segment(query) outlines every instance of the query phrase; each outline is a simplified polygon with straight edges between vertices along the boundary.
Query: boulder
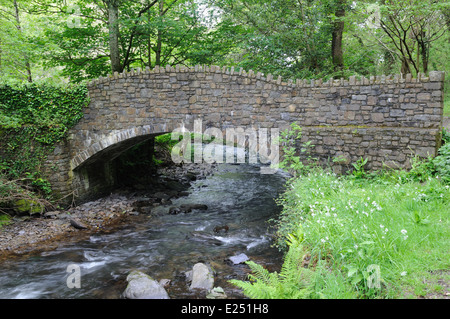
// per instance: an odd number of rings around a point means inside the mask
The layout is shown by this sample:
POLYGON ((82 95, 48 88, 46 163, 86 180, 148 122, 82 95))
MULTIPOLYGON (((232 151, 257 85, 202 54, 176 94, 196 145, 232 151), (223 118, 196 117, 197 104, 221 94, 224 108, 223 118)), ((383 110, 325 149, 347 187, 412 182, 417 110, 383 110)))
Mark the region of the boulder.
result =
POLYGON ((38 202, 33 200, 27 199, 21 199, 14 202, 14 209, 18 214, 19 215, 25 215, 30 214, 28 215, 38 214, 42 214, 44 211, 45 207, 44 207, 38 202))
POLYGON ((190 289, 201 289, 210 290, 213 288, 214 284, 214 276, 212 270, 206 265, 202 263, 199 263, 195 264, 192 270, 192 281, 190 287, 190 289))
POLYGON ((230 257, 229 256, 229 260, 235 265, 243 263, 249 260, 249 257, 243 253, 241 253, 241 254, 230 257))
POLYGON ((170 299, 165 289, 155 280, 146 274, 139 271, 132 271, 127 277, 128 285, 123 293, 123 296, 128 299, 170 299))

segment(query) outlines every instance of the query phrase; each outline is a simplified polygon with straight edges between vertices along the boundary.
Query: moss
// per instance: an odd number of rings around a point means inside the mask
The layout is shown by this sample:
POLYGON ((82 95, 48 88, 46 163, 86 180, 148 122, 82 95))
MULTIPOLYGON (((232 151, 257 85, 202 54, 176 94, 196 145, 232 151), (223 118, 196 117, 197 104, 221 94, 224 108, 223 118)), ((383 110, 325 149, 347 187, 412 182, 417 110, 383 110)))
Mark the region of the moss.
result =
POLYGON ((21 200, 17 200, 14 204, 14 209, 20 214, 27 214, 27 213, 31 215, 36 214, 40 214, 43 212, 44 208, 41 204, 36 201, 27 199, 19 199, 21 200))

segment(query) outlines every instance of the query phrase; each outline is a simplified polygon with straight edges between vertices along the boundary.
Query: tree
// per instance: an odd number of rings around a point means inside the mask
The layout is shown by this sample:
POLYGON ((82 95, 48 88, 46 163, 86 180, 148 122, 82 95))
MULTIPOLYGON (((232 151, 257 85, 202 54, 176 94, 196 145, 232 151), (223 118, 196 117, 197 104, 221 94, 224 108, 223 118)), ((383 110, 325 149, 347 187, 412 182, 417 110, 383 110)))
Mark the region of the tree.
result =
POLYGON ((3 49, 0 51, 3 55, 3 65, 4 70, 9 67, 12 73, 16 73, 17 72, 25 77, 29 83, 33 81, 31 67, 29 45, 26 33, 23 29, 21 18, 21 8, 20 3, 16 0, 4 0, 0 2, 0 22, 2 26, 2 31, 0 34, 0 41, 3 49))
POLYGON ((242 28, 240 34, 235 35, 242 52, 237 57, 237 64, 248 69, 257 69, 269 73, 293 77, 314 77, 333 72, 331 49, 332 27, 329 17, 330 1, 304 0, 293 1, 289 0, 254 0, 215 0, 214 4, 223 10, 223 18, 242 28))
POLYGON ((207 25, 198 0, 142 0, 138 1, 124 0, 73 0, 76 7, 76 15, 80 20, 79 26, 69 25, 60 17, 64 16, 66 20, 75 14, 62 0, 49 2, 40 1, 35 3, 37 10, 51 12, 55 15, 55 21, 56 27, 48 31, 48 36, 56 40, 60 48, 46 56, 49 65, 59 65, 64 67, 63 73, 70 76, 72 80, 79 81, 83 79, 104 76, 110 72, 120 72, 135 67, 141 67, 170 64, 192 64, 205 61, 216 61, 214 54, 222 50, 211 40, 218 40, 230 47, 229 42, 223 40, 221 28, 211 29, 207 25), (202 50, 201 54, 196 50, 202 50))
POLYGON ((334 67, 334 71, 337 72, 344 70, 344 56, 342 46, 343 35, 345 24, 344 19, 346 12, 347 0, 336 0, 336 3, 334 4, 335 10, 335 21, 333 22, 332 41, 332 58, 334 67))
POLYGON ((381 0, 378 7, 372 7, 372 12, 366 12, 366 14, 378 14, 377 24, 375 24, 372 33, 374 37, 385 50, 390 52, 394 56, 400 60, 401 64, 400 71, 402 74, 423 72, 428 72, 430 50, 432 43, 438 39, 446 32, 444 15, 441 13, 449 7, 449 2, 432 0, 381 0))

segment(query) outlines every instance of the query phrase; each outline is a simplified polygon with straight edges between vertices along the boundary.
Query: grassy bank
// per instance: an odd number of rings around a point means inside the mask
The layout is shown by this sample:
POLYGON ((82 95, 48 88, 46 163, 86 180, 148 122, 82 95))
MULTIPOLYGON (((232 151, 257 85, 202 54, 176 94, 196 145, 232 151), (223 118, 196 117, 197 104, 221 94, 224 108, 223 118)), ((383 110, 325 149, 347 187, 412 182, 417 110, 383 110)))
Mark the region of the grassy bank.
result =
POLYGON ((449 171, 450 157, 446 155, 437 159, 413 160, 413 170, 388 170, 369 175, 362 165, 355 165, 355 170, 349 175, 339 176, 324 169, 313 167, 302 167, 302 173, 288 182, 285 193, 278 200, 283 209, 278 219, 274 221, 277 231, 277 246, 287 253, 280 274, 269 273, 254 263, 248 263, 253 271, 249 281, 232 281, 241 287, 247 295, 253 298, 393 298, 443 297, 448 291, 450 279, 450 187, 442 174, 449 171), (446 164, 437 171, 437 162, 446 164))
POLYGON ((450 268, 450 193, 449 186, 443 184, 434 177, 424 182, 404 180, 396 174, 391 174, 372 179, 355 180, 350 177, 339 177, 331 173, 317 170, 292 181, 290 187, 281 200, 284 209, 278 224, 279 245, 283 247, 290 233, 304 238, 303 244, 314 263, 321 261, 323 267, 327 267, 334 276, 332 281, 327 280, 320 288, 322 294, 329 298, 352 297, 399 297, 424 295, 433 290, 443 288, 438 286, 427 286, 426 279, 432 272, 446 270, 450 268), (370 288, 370 274, 374 280, 379 275, 380 283, 379 289, 374 282, 370 288))

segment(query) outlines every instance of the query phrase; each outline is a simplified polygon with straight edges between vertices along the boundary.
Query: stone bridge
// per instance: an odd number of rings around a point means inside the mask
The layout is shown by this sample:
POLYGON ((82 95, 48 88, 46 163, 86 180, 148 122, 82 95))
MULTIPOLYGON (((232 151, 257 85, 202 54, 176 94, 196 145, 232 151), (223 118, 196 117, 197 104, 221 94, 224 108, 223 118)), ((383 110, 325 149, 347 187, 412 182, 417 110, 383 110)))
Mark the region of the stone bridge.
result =
POLYGON ((303 129, 303 141, 310 140, 314 146, 313 155, 334 165, 346 166, 362 157, 368 158, 367 169, 381 169, 383 165, 408 167, 411 154, 435 156, 440 143, 443 115, 443 94, 444 72, 432 71, 427 77, 419 74, 418 78, 395 76, 380 76, 368 78, 351 77, 346 79, 283 81, 281 77, 275 79, 270 75, 216 66, 174 67, 134 70, 88 82, 90 104, 84 111, 84 117, 69 133, 69 137, 56 148, 46 164, 47 175, 55 190, 63 196, 73 193, 82 200, 90 194, 102 192, 114 186, 114 159, 133 146, 152 139, 158 134, 167 133, 184 126, 191 129, 195 120, 201 120, 204 128, 215 127, 225 132, 226 128, 283 129, 296 121, 303 129), (342 158, 341 163, 333 163, 332 158, 342 158))

